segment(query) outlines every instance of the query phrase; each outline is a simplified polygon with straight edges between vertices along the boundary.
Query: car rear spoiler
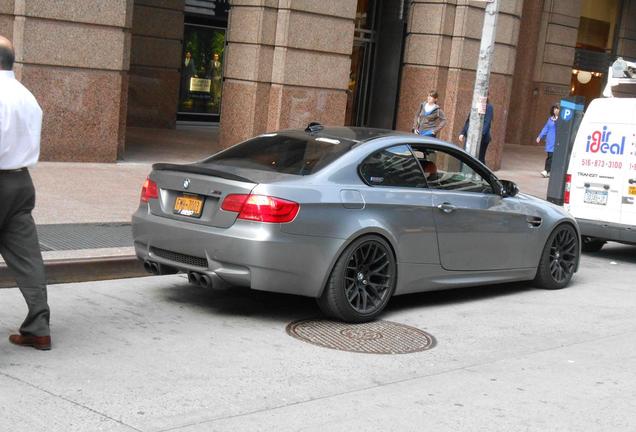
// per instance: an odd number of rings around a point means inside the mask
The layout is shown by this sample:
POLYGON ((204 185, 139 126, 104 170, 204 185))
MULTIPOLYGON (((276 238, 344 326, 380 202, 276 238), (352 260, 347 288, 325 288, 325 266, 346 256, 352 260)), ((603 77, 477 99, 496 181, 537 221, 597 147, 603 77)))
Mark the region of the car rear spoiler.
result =
POLYGON ((170 171, 185 172, 195 174, 207 175, 231 180, 251 183, 255 183, 255 182, 244 177, 229 173, 196 164, 182 164, 160 163, 156 163, 152 165, 152 169, 158 171, 170 171))

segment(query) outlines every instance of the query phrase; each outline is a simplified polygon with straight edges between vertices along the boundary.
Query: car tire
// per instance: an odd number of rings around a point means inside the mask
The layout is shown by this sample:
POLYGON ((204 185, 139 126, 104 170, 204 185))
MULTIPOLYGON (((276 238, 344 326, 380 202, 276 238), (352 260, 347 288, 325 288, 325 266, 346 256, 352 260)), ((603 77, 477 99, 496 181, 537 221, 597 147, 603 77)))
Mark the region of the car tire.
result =
POLYGON ((389 243, 381 237, 374 235, 367 235, 357 239, 346 248, 336 262, 322 295, 317 299, 319 307, 329 317, 346 322, 355 323, 367 322, 376 318, 383 310, 394 292, 397 278, 397 268, 396 261, 389 243))
POLYGON ((534 281, 540 288, 553 290, 563 288, 568 285, 577 267, 579 258, 579 238, 574 228, 569 224, 565 223, 556 227, 549 237, 544 247, 537 271, 534 281))
POLYGON ((606 242, 605 240, 587 236, 581 236, 581 248, 583 252, 599 252, 606 242))

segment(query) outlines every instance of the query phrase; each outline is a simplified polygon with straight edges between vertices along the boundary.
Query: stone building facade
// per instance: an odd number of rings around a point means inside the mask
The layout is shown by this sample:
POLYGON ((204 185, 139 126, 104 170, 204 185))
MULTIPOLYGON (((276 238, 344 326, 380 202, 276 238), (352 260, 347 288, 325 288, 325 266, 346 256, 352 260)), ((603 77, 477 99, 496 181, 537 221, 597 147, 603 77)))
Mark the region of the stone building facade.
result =
MULTIPOLYGON (((456 142, 471 105, 485 1, 471 0, 228 0, 177 0, 0 0, 0 33, 13 39, 16 49, 16 74, 36 96, 46 112, 41 157, 47 160, 113 162, 124 155, 126 126, 175 128, 181 109, 193 100, 183 100, 184 53, 191 48, 184 40, 184 25, 205 27, 205 12, 225 3, 230 13, 210 26, 224 27, 223 67, 222 96, 216 115, 204 117, 219 122, 221 145, 228 146, 258 133, 292 127, 301 127, 314 120, 333 125, 359 125, 410 130, 417 107, 430 89, 437 89, 449 121, 440 138, 456 142)), ((593 64, 592 83, 598 86, 604 78, 599 65, 618 56, 636 59, 636 0, 500 0, 494 57, 490 80, 490 99, 495 109, 494 136, 486 159, 491 167, 498 169, 505 143, 532 144, 547 115, 549 107, 564 97, 587 87, 575 81, 576 72, 593 64)), ((200 65, 199 74, 194 76, 210 88, 213 76, 200 65)), ((205 62, 210 63, 212 54, 207 52, 205 62)))

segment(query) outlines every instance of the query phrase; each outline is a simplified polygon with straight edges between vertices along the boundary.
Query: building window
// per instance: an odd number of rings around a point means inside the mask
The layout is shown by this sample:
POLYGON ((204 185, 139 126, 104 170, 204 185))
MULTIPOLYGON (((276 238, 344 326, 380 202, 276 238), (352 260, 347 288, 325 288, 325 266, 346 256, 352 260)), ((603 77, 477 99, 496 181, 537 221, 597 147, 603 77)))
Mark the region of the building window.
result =
POLYGON ((208 117, 220 114, 220 105, 222 93, 222 86, 223 56, 225 44, 225 29, 187 24, 185 26, 181 72, 180 96, 179 101, 179 113, 186 114, 202 115, 208 117))
POLYGON ((229 4, 228 0, 186 0, 183 45, 180 71, 181 71, 179 91, 178 114, 178 120, 210 122, 218 122, 220 117, 222 95, 223 73, 223 64, 227 23, 229 4))

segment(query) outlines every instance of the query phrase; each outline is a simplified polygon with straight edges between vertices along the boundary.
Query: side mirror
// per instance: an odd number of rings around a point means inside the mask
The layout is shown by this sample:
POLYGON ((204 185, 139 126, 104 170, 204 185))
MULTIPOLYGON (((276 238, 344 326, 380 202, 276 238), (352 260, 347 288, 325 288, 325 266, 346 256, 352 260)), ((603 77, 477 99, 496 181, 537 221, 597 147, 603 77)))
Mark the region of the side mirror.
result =
POLYGON ((506 180, 500 180, 500 182, 502 186, 502 197, 512 197, 516 196, 519 192, 519 188, 518 188, 517 184, 512 181, 506 180))

